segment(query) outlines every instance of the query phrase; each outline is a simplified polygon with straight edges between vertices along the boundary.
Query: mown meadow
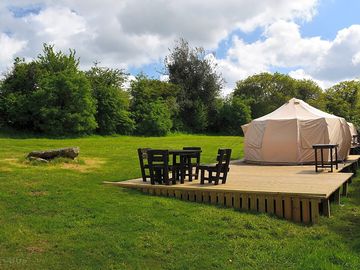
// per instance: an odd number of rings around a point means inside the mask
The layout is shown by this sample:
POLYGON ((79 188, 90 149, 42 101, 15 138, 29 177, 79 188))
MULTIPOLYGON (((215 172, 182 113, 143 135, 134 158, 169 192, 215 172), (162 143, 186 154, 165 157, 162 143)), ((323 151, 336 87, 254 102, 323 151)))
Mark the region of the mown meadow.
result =
POLYGON ((168 148, 179 148, 183 146, 201 146, 203 150, 202 157, 203 162, 212 162, 219 147, 229 147, 233 149, 233 159, 242 158, 242 137, 231 136, 173 135, 162 137, 92 136, 80 138, 53 139, 5 133, 0 135, 0 269, 360 269, 360 178, 356 177, 350 187, 349 197, 342 200, 341 205, 332 205, 332 218, 321 217, 319 225, 310 226, 299 225, 264 214, 237 211, 215 206, 181 201, 176 199, 145 195, 140 192, 103 184, 103 181, 120 181, 140 176, 136 151, 137 147, 168 148), (57 148, 68 146, 80 146, 80 158, 74 162, 59 160, 49 164, 28 163, 25 159, 26 154, 33 150, 57 148))

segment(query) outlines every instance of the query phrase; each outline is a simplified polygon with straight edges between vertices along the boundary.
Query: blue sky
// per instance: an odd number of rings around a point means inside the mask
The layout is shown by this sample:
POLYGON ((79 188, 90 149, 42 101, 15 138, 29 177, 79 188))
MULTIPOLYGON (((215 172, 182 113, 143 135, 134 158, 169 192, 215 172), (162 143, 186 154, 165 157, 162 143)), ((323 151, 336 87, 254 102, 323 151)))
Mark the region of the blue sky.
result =
POLYGON ((169 1, 155 0, 93 0, 83 1, 19 0, 15 1, 3 0, 0 4, 0 69, 2 73, 10 68, 13 58, 17 56, 33 59, 40 53, 44 42, 54 44, 56 48, 65 51, 73 47, 81 59, 81 67, 87 70, 96 60, 105 66, 124 69, 133 75, 143 72, 151 77, 158 78, 163 70, 163 60, 176 39, 182 37, 189 41, 190 45, 204 47, 207 52, 215 54, 209 56, 216 64, 226 81, 224 92, 229 94, 237 81, 260 72, 282 72, 299 79, 314 79, 321 87, 325 88, 344 80, 356 79, 360 77, 360 18, 357 13, 360 9, 360 1, 350 0, 263 0, 259 1, 245 0, 197 0, 169 1))

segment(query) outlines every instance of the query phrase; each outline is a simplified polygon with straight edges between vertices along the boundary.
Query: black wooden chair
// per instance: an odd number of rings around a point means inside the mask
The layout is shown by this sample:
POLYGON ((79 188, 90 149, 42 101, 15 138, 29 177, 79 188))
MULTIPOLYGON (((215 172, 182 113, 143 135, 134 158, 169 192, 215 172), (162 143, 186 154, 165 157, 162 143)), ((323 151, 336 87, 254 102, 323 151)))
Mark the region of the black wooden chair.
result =
POLYGON ((148 162, 148 156, 147 152, 151 149, 149 148, 140 148, 136 151, 138 151, 138 155, 141 172, 143 181, 145 182, 150 179, 149 167, 148 162))
POLYGON ((195 152, 184 156, 184 164, 185 168, 184 172, 186 178, 187 175, 190 182, 191 181, 194 179, 198 179, 199 173, 200 157, 201 147, 183 147, 183 150, 198 150, 195 152), (195 173, 194 171, 195 168, 195 173))
POLYGON ((171 179, 173 184, 177 184, 175 178, 170 179, 169 175, 170 169, 171 171, 171 166, 169 166, 169 155, 168 150, 154 150, 152 149, 147 152, 148 156, 149 168, 151 185, 156 183, 169 185, 171 179))
POLYGON ((210 183, 214 182, 215 185, 218 185, 220 179, 222 181, 222 185, 226 183, 227 175, 229 171, 229 166, 231 155, 231 149, 220 149, 218 150, 217 159, 217 163, 214 165, 200 165, 199 167, 201 174, 200 184, 204 184, 204 181, 208 181, 210 183), (204 176, 206 171, 208 172, 208 176, 204 176))

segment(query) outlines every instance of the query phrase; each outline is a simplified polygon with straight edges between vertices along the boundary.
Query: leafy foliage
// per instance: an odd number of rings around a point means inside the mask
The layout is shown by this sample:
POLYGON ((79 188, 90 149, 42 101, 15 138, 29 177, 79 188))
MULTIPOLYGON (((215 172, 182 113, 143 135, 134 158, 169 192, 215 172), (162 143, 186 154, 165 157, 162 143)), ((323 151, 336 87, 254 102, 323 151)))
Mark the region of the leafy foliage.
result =
POLYGON ((250 108, 241 98, 237 97, 231 97, 225 100, 224 100, 222 105, 219 111, 219 116, 218 114, 216 130, 217 131, 224 134, 237 135, 243 135, 243 132, 241 128, 241 125, 245 124, 251 121, 251 113, 250 108))
POLYGON ((98 126, 97 131, 101 134, 130 134, 134 129, 134 121, 131 119, 129 109, 130 97, 128 93, 121 88, 126 79, 126 75, 122 70, 105 68, 106 67, 99 67, 96 65, 86 72, 87 77, 91 84, 93 96, 96 101, 96 108, 97 108, 95 116, 98 126))
POLYGON ((150 136, 163 136, 167 134, 170 130, 172 126, 171 115, 169 109, 165 103, 162 99, 158 99, 158 100, 148 103, 145 114, 143 115, 143 119, 137 123, 136 131, 138 134, 150 136))
POLYGON ((297 80, 292 78, 288 75, 277 73, 272 74, 268 73, 261 73, 237 82, 234 92, 234 96, 240 98, 250 106, 253 120, 254 119, 269 113, 277 108, 292 98, 295 97, 302 99, 317 107, 324 108, 323 95, 321 88, 312 81, 308 80, 297 80))
POLYGON ((337 84, 333 86, 326 90, 325 94, 326 104, 326 109, 330 112, 336 115, 343 117, 349 121, 354 123, 356 126, 360 127, 360 81, 345 81, 337 84))
POLYGON ((90 85, 84 74, 78 70, 79 60, 75 58, 75 51, 70 50, 70 54, 66 55, 61 52, 55 52, 53 46, 44 44, 43 54, 38 56, 37 60, 27 63, 22 59, 15 59, 14 66, 11 72, 7 74, 1 88, 1 114, 7 124, 18 129, 34 130, 49 134, 78 134, 89 133, 97 127, 94 116, 95 109, 94 102, 92 98, 90 85))
POLYGON ((216 106, 216 101, 223 83, 223 79, 216 71, 216 66, 207 58, 203 48, 191 48, 186 40, 180 39, 167 57, 165 62, 169 75, 169 81, 179 86, 180 91, 177 97, 177 101, 180 108, 180 118, 185 129, 198 132, 205 131, 209 124, 209 116, 216 106))
POLYGON ((176 101, 176 96, 180 89, 174 84, 157 80, 150 79, 141 74, 133 81, 132 81, 130 90, 132 98, 131 103, 131 109, 136 126, 136 133, 144 135, 155 135, 157 136, 164 135, 169 132, 172 127, 172 124, 178 116, 179 107, 176 101))
POLYGON ((80 134, 91 133, 97 126, 94 116, 95 110, 95 106, 91 94, 91 88, 89 83, 84 74, 80 72, 74 73, 65 70, 53 74, 49 74, 41 79, 39 85, 39 89, 33 93, 33 97, 37 102, 33 108, 36 115, 36 119, 33 124, 35 129, 45 133, 58 135, 67 134, 80 134))
POLYGON ((0 101, 0 117, 6 125, 20 129, 32 129, 35 118, 33 107, 36 102, 31 95, 38 89, 38 84, 41 71, 40 67, 34 62, 26 63, 24 59, 16 58, 14 62, 12 70, 7 74, 6 73, 5 78, 1 84, 0 101))

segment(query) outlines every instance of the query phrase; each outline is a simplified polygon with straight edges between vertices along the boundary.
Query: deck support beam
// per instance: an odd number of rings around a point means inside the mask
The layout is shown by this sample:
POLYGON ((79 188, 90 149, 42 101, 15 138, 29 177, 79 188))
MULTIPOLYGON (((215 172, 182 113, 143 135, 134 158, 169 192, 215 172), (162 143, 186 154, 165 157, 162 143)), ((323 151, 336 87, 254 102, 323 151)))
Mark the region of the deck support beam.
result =
POLYGON ((334 202, 337 204, 340 204, 340 188, 338 188, 333 194, 334 198, 334 202))
POLYGON ((322 200, 322 204, 323 214, 324 216, 329 218, 330 216, 330 200, 328 199, 324 199, 322 200))
POLYGON ((347 181, 343 183, 342 190, 342 194, 343 196, 347 196, 348 194, 348 181, 347 181))

